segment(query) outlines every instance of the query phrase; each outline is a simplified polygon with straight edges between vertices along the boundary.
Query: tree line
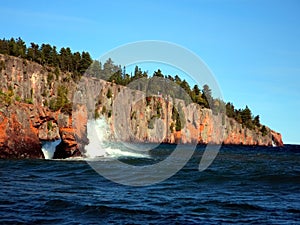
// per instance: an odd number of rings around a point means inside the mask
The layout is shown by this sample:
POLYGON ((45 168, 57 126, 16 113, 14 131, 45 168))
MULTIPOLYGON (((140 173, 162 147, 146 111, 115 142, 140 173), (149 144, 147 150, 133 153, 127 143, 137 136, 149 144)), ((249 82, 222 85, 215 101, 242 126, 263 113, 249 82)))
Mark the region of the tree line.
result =
MULTIPOLYGON (((169 75, 164 75, 160 69, 154 72, 152 76, 148 74, 148 71, 143 71, 137 66, 135 66, 134 72, 130 74, 126 73, 126 68, 119 65, 115 65, 113 61, 109 58, 104 64, 96 60, 92 63, 90 67, 86 72, 87 76, 95 77, 113 82, 120 85, 127 85, 136 80, 143 78, 147 80, 147 85, 150 86, 153 93, 159 93, 159 90, 163 88, 163 84, 160 82, 156 82, 152 81, 153 78, 158 77, 162 78, 177 85, 185 91, 188 95, 192 102, 196 103, 203 107, 212 109, 215 113, 225 113, 229 118, 233 118, 244 126, 252 130, 257 129, 266 134, 266 128, 260 124, 260 119, 259 115, 254 116, 248 106, 243 109, 236 109, 233 104, 229 102, 227 103, 222 100, 213 97, 212 89, 206 84, 201 88, 197 85, 195 85, 191 88, 188 82, 184 78, 183 80, 177 75, 173 76, 169 75)), ((144 84, 141 84, 135 88, 138 89, 143 90, 145 88, 140 86, 144 84)))
POLYGON ((89 53, 83 51, 82 53, 78 52, 73 53, 69 47, 65 48, 63 47, 58 51, 56 46, 52 46, 49 44, 43 44, 39 46, 38 44, 31 42, 30 46, 26 46, 25 42, 20 38, 16 39, 12 38, 8 40, 4 39, 0 40, 0 53, 18 57, 26 59, 32 61, 36 62, 44 66, 49 66, 59 68, 63 72, 71 72, 73 80, 79 79, 82 74, 86 71, 93 61, 89 53))
MULTIPOLYGON (((40 46, 32 42, 28 48, 21 38, 16 39, 12 38, 8 40, 4 39, 0 40, 0 53, 15 56, 36 62, 42 65, 54 67, 64 72, 71 72, 74 81, 78 80, 83 74, 90 77, 94 77, 106 80, 117 84, 126 86, 132 82, 140 80, 142 78, 147 81, 147 85, 151 85, 151 89, 154 93, 158 93, 163 88, 161 82, 155 82, 155 78, 164 78, 167 82, 172 82, 180 87, 186 93, 187 93, 192 102, 196 103, 203 107, 212 109, 213 112, 222 113, 226 113, 227 116, 234 119, 249 129, 258 129, 264 134, 266 134, 266 128, 260 124, 260 120, 259 115, 254 116, 248 106, 243 109, 236 109, 233 104, 229 102, 227 103, 222 100, 213 97, 212 91, 206 83, 201 89, 198 85, 195 85, 191 88, 188 82, 184 78, 183 80, 177 75, 173 76, 169 75, 164 75, 160 69, 154 72, 152 76, 148 75, 148 71, 143 71, 137 66, 135 66, 134 72, 130 74, 126 73, 126 68, 115 64, 110 58, 103 64, 97 60, 93 60, 88 52, 72 52, 70 48, 62 48, 58 51, 56 47, 49 44, 43 44, 40 46)), ((143 89, 143 84, 140 83, 135 89, 143 89)), ((174 92, 169 94, 174 97, 174 92)))

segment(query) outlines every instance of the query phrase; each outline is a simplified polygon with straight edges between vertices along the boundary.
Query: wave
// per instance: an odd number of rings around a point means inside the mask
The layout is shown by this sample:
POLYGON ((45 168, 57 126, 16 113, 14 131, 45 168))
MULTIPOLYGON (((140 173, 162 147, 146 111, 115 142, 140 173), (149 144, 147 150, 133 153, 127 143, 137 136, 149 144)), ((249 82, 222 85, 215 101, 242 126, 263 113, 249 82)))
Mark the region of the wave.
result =
POLYGON ((42 144, 42 149, 41 149, 44 155, 44 158, 47 159, 52 159, 55 151, 56 150, 56 146, 60 144, 61 143, 61 139, 53 141, 44 141, 42 144))
POLYGON ((107 160, 113 158, 121 158, 125 157, 136 158, 150 158, 149 152, 140 151, 136 151, 127 148, 121 144, 113 144, 110 139, 111 138, 110 128, 106 120, 103 116, 95 120, 89 120, 87 123, 87 137, 89 141, 89 144, 85 146, 84 151, 85 149, 84 156, 83 160, 107 160))

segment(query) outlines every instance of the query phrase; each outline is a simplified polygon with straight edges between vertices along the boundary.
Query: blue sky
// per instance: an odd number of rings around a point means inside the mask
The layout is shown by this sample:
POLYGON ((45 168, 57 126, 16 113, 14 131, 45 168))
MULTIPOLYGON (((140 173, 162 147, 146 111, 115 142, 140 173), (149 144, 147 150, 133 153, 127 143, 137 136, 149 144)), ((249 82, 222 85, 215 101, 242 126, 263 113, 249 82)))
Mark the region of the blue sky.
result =
POLYGON ((27 42, 49 43, 58 47, 69 47, 74 51, 88 51, 96 59, 110 50, 126 43, 145 40, 161 40, 175 43, 188 49, 196 54, 209 66, 220 86, 225 100, 233 102, 239 109, 248 105, 254 114, 260 114, 261 122, 282 134, 285 143, 300 143, 299 127, 300 95, 300 2, 296 0, 277 1, 251 0, 160 0, 145 1, 140 0, 128 1, 55 1, 29 1, 2 1, 0 8, 0 38, 20 37, 27 42))

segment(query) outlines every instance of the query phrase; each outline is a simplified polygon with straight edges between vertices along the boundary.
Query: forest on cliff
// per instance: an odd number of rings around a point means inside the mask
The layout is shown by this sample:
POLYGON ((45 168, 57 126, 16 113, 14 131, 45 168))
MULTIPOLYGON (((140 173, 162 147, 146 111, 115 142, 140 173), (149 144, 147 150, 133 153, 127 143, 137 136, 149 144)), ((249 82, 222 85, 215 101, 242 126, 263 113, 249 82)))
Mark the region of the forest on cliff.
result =
MULTIPOLYGON (((204 84, 201 89, 196 83, 192 88, 185 79, 181 79, 178 75, 164 75, 159 68, 152 75, 136 66, 134 72, 130 74, 126 73, 126 68, 119 65, 115 65, 112 59, 109 59, 105 62, 100 62, 92 59, 88 52, 72 52, 69 47, 64 47, 58 50, 57 47, 49 44, 43 44, 39 45, 32 42, 29 46, 20 38, 0 39, 0 54, 18 57, 27 60, 37 63, 45 67, 52 67, 54 72, 48 79, 54 79, 54 75, 57 77, 64 73, 71 74, 66 82, 78 82, 83 75, 89 77, 94 77, 125 86, 138 79, 144 78, 150 81, 153 78, 157 77, 166 79, 181 87, 189 96, 192 101, 204 108, 208 108, 212 109, 214 113, 225 113, 230 118, 232 118, 247 128, 261 132, 264 137, 268 131, 265 126, 260 123, 259 115, 254 116, 248 106, 243 109, 236 109, 232 103, 227 103, 222 100, 213 97, 212 91, 208 85, 204 84)), ((62 109, 67 111, 72 109, 70 101, 67 97, 68 90, 63 86, 60 86, 57 91, 57 99, 49 102, 48 106, 52 111, 56 111, 62 109)), ((0 101, 7 103, 11 101, 9 92, 11 89, 7 91, 0 90, 0 101)), ((0 61, 0 71, 5 68, 5 61, 0 61)), ((175 124, 176 130, 180 130, 181 124, 175 124)), ((29 99, 22 100, 28 103, 32 102, 29 99)), ((20 101, 23 99, 15 98, 16 101, 20 101)), ((174 112, 175 117, 180 115, 174 112)))

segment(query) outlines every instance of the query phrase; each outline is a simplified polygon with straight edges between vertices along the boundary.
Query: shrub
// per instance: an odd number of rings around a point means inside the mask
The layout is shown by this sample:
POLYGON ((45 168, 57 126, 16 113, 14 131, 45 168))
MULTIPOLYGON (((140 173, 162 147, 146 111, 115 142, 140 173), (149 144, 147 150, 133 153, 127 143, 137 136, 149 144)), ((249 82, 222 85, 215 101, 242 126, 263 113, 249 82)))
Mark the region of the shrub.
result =
POLYGON ((53 129, 53 125, 52 121, 48 121, 47 123, 47 127, 48 131, 52 131, 53 129))
POLYGON ((33 104, 33 99, 31 98, 27 98, 26 100, 25 98, 25 103, 29 104, 33 104))
POLYGON ((47 82, 50 83, 53 81, 54 77, 53 73, 49 72, 47 76, 47 82))
POLYGON ((265 136, 269 133, 268 132, 265 126, 263 125, 261 129, 261 132, 263 136, 265 136))
POLYGON ((18 103, 19 102, 21 101, 21 97, 17 95, 16 94, 15 99, 18 103))
POLYGON ((111 98, 112 96, 112 92, 110 88, 108 88, 107 95, 106 94, 107 98, 111 98))
POLYGON ((170 130, 172 134, 174 131, 174 123, 172 122, 170 126, 170 130))
POLYGON ((102 114, 105 114, 106 112, 106 106, 103 106, 102 109, 102 114))

